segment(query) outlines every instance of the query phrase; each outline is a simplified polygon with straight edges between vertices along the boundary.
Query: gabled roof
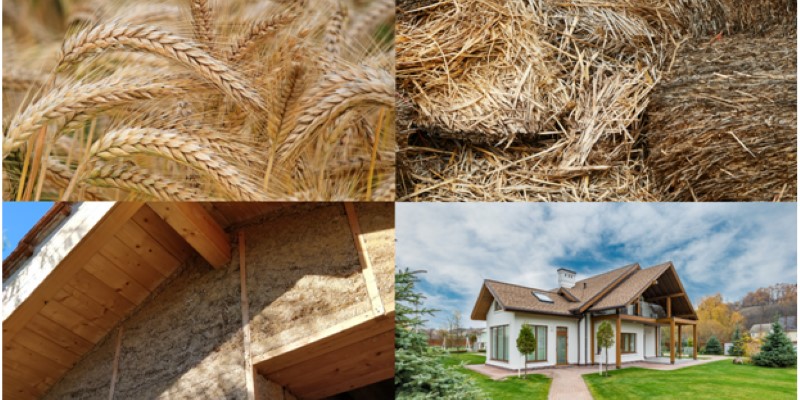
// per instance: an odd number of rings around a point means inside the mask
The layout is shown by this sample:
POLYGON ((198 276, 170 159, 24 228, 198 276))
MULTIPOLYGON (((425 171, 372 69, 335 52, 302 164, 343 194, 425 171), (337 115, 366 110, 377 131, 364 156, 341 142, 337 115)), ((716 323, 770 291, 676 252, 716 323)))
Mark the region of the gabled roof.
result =
MULTIPOLYGON (((588 310, 593 311, 622 307, 632 303, 642 295, 655 298, 682 293, 673 303, 674 314, 696 319, 696 315, 671 262, 643 269, 637 264, 631 264, 579 281, 570 289, 560 288, 544 290, 490 280, 485 281, 471 315, 473 320, 484 320, 493 300, 497 301, 504 310, 570 316, 580 315, 588 310), (547 294, 553 299, 552 303, 540 301, 533 295, 533 291, 547 294), (652 285, 663 277, 663 285, 652 285)), ((665 303, 665 298, 661 298, 659 303, 665 303)))

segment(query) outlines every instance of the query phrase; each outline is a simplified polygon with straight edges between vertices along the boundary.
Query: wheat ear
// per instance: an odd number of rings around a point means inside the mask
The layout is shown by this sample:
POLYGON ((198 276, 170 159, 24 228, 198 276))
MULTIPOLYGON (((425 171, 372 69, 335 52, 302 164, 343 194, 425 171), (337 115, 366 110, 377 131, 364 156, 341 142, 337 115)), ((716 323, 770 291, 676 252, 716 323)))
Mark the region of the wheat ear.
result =
POLYGON ((82 31, 64 42, 61 57, 58 63, 59 67, 73 63, 93 53, 105 50, 127 49, 152 53, 176 61, 217 87, 224 93, 252 109, 264 110, 264 102, 258 92, 252 89, 251 83, 223 62, 213 57, 201 49, 198 45, 187 39, 151 26, 121 25, 115 23, 99 24, 93 28, 82 31))
POLYGON ((252 25, 248 32, 236 41, 231 48, 228 60, 235 63, 240 61, 246 57, 257 45, 260 42, 271 37, 280 27, 290 24, 297 18, 298 14, 294 8, 289 9, 272 17, 267 18, 252 25))
POLYGON ((214 152, 210 150, 211 144, 207 141, 199 138, 187 136, 177 131, 148 128, 125 128, 106 133, 103 137, 92 145, 90 152, 90 156, 97 159, 108 160, 140 154, 146 154, 169 159, 201 172, 213 179, 231 199, 242 201, 256 201, 260 198, 254 185, 241 175, 239 171, 230 165, 214 152))
POLYGON ((326 74, 316 86, 316 90, 309 92, 299 101, 304 112, 298 117, 297 122, 290 133, 286 136, 278 151, 281 159, 290 159, 297 153, 304 143, 312 139, 315 131, 327 122, 341 115, 347 110, 360 105, 375 104, 390 107, 394 106, 394 78, 386 71, 365 67, 358 69, 346 69, 326 74))
POLYGON ((127 163, 115 163, 113 164, 99 164, 85 177, 84 182, 93 186, 118 189, 143 195, 156 199, 166 201, 205 201, 214 200, 205 198, 201 192, 184 184, 156 174, 146 169, 127 163))
POLYGON ((342 30, 347 13, 346 9, 342 4, 340 0, 335 0, 335 11, 326 28, 324 39, 326 54, 325 65, 329 68, 336 62, 341 52, 341 46, 342 30))
POLYGON ((25 144, 38 128, 51 121, 57 122, 57 132, 68 123, 85 120, 98 111, 131 102, 169 96, 183 93, 183 89, 170 83, 158 82, 142 79, 122 79, 113 77, 96 82, 87 84, 79 83, 63 86, 49 93, 30 106, 12 120, 3 143, 3 156, 25 144))
POLYGON ((212 49, 213 47, 214 34, 213 19, 213 12, 208 0, 191 0, 191 8, 192 22, 195 38, 201 45, 207 49, 212 49))

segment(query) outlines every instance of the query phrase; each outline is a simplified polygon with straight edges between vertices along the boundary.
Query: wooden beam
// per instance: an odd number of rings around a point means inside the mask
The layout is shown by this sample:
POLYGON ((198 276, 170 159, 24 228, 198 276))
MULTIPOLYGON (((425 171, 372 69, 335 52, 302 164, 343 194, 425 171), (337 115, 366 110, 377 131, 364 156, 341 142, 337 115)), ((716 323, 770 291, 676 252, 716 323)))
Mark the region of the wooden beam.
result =
POLYGON ((654 353, 656 357, 660 357, 661 353, 659 338, 660 332, 660 325, 656 323, 655 330, 654 340, 655 348, 654 346, 655 351, 654 353))
POLYGON ((616 368, 619 369, 621 368, 621 323, 622 319, 618 313, 616 321, 616 350, 615 354, 616 358, 616 368))
POLYGON ((678 358, 680 358, 682 354, 682 325, 678 324, 677 327, 677 333, 678 331, 677 338, 677 354, 678 358))
POLYGON ((692 327, 693 341, 693 359, 697 361, 697 356, 698 352, 697 351, 698 347, 697 338, 698 338, 697 333, 697 325, 693 325, 692 327))
POLYGON ((238 233, 238 242, 240 278, 241 308, 243 336, 243 344, 245 364, 246 385, 248 400, 255 400, 255 391, 254 370, 251 355, 251 334, 249 324, 249 304, 246 281, 245 233, 242 229, 238 233))
POLYGON ((366 285, 368 294, 372 305, 372 309, 376 316, 386 313, 382 302, 374 273, 363 235, 361 233, 357 215, 353 203, 347 202, 344 205, 353 237, 356 249, 362 268, 362 272, 366 285))
POLYGON ((686 325, 695 325, 699 322, 695 320, 686 319, 682 318, 673 317, 671 318, 661 318, 656 320, 656 322, 661 323, 669 323, 672 321, 676 322, 677 324, 686 325))
POLYGON ((645 299, 646 301, 650 302, 665 299, 679 297, 686 296, 686 294, 684 293, 672 293, 674 294, 663 295, 645 299))
POLYGON ((228 236, 200 203, 186 202, 154 202, 147 204, 182 237, 207 261, 215 268, 220 268, 228 264, 231 259, 231 250, 228 236))
POLYGON ((108 400, 114 400, 115 387, 118 380, 119 362, 121 350, 121 345, 123 333, 123 327, 121 324, 118 331, 115 350, 115 355, 113 361, 112 373, 110 385, 109 390, 109 395, 108 400))
POLYGON ((670 319, 670 339, 669 337, 670 343, 670 363, 673 364, 675 363, 675 321, 674 319, 670 319))
POLYGON ((3 346, 8 345, 28 322, 43 308, 47 301, 59 291, 64 283, 69 281, 95 254, 102 247, 115 236, 116 232, 138 211, 142 204, 138 202, 117 202, 109 210, 97 223, 65 257, 41 283, 3 322, 3 346))

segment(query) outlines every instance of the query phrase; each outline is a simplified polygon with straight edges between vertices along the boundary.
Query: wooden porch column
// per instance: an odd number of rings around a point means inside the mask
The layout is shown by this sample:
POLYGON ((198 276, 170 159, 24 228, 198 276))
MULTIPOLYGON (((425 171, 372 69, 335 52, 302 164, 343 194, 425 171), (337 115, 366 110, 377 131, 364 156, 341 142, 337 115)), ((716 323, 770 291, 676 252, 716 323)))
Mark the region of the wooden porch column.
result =
POLYGON ((675 363, 675 322, 674 318, 670 318, 670 336, 669 340, 670 348, 670 363, 673 364, 675 363))
POLYGON ((590 334, 591 342, 590 340, 591 346, 590 350, 591 358, 591 364, 594 365, 595 363, 595 323, 594 318, 590 316, 591 320, 591 329, 590 334))
POLYGON ((698 347, 697 338, 697 326, 696 324, 692 326, 693 342, 693 359, 697 361, 697 351, 698 347))
POLYGON ((671 301, 671 297, 667 297, 667 318, 671 318, 672 316, 671 301))
POLYGON ((621 339, 621 314, 617 314, 616 325, 616 349, 615 353, 616 359, 616 368, 619 369, 621 368, 621 343, 620 345, 621 339))
POLYGON ((677 328, 678 332, 677 341, 677 354, 679 358, 682 354, 682 325, 678 323, 677 328))

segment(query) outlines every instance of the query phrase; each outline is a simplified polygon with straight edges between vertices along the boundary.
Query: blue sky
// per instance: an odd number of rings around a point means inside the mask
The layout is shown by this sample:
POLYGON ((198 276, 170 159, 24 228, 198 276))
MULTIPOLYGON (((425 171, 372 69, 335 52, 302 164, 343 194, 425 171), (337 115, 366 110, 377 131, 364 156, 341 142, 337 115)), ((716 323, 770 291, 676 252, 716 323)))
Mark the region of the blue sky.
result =
POLYGON ((797 282, 797 217, 795 204, 755 203, 551 203, 398 203, 396 211, 397 265, 415 270, 427 270, 419 287, 427 297, 429 306, 443 310, 428 323, 432 327, 441 327, 448 313, 459 309, 467 326, 483 326, 479 321, 470 321, 469 317, 483 279, 492 279, 545 289, 557 287, 556 269, 562 266, 577 271, 579 279, 635 262, 645 267, 672 260, 692 300, 696 305, 701 297, 720 292, 726 300, 736 300, 753 289, 781 282, 797 282))
POLYGON ((5 259, 16 246, 21 239, 52 206, 54 202, 3 202, 2 209, 2 219, 3 239, 2 258, 5 259))

